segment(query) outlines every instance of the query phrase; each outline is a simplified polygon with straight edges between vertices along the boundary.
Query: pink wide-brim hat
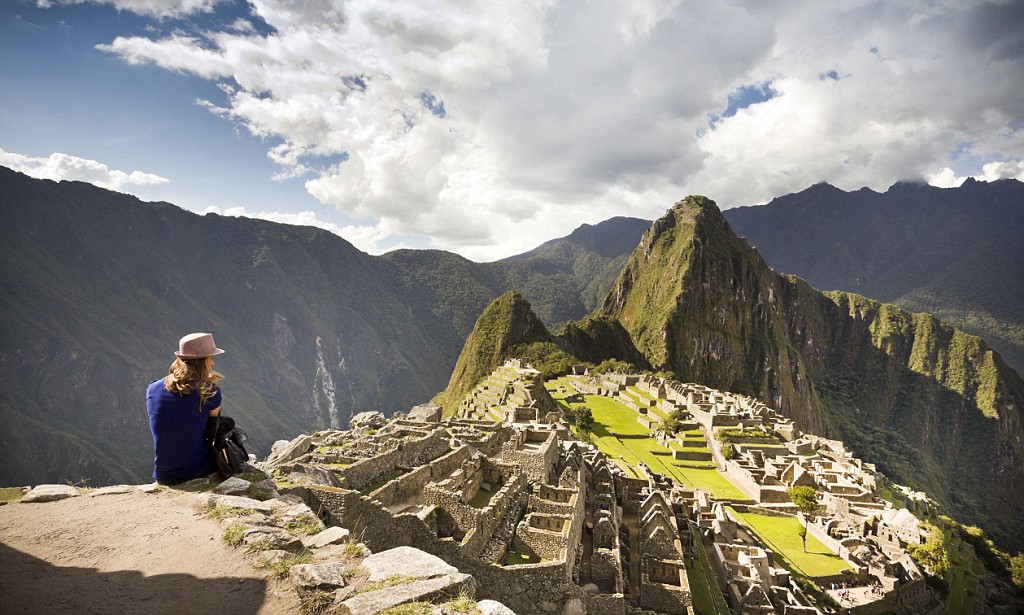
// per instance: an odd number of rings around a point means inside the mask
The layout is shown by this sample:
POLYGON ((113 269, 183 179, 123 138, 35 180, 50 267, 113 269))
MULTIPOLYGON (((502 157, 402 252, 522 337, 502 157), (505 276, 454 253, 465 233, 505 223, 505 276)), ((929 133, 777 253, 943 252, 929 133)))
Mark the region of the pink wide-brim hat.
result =
POLYGON ((211 333, 192 333, 181 338, 179 342, 179 350, 175 352, 176 356, 182 359, 193 359, 209 357, 225 353, 225 351, 217 347, 211 333))

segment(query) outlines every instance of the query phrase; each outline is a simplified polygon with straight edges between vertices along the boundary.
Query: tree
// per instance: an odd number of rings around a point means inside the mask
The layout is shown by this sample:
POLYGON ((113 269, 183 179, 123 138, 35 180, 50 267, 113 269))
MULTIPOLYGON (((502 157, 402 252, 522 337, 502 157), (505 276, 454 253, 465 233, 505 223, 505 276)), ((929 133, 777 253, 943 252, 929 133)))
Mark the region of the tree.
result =
POLYGON ((800 532, 803 544, 803 551, 806 552, 806 541, 808 517, 818 512, 819 508, 816 491, 814 488, 807 486, 794 486, 787 489, 787 493, 800 512, 804 513, 805 522, 800 532))
POLYGON ((595 420, 591 409, 587 406, 580 406, 575 408, 572 418, 573 423, 579 432, 588 435, 591 433, 595 420))

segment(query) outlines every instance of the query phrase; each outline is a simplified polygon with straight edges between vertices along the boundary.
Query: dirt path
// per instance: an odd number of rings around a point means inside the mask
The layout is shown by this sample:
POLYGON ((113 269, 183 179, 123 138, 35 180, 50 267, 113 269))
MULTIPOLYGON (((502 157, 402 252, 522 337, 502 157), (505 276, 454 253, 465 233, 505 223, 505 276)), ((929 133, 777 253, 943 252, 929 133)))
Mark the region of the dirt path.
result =
POLYGON ((300 613, 297 599, 289 583, 275 581, 252 567, 244 552, 227 547, 221 540, 222 528, 216 521, 204 519, 196 505, 196 495, 170 490, 153 493, 134 492, 99 496, 84 495, 48 503, 14 503, 0 506, 0 614, 46 614, 149 615, 190 613, 271 615, 300 613))

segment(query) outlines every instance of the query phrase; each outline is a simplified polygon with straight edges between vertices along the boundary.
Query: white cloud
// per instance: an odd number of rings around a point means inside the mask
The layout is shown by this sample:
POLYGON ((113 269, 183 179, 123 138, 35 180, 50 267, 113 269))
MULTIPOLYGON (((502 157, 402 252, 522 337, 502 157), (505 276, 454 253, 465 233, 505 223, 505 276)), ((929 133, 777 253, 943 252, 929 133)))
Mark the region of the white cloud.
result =
POLYGON ((154 174, 137 171, 127 172, 109 169, 104 163, 55 152, 47 157, 33 157, 10 152, 0 149, 0 164, 7 167, 38 179, 84 181, 109 190, 124 191, 125 187, 134 185, 139 186, 143 185, 166 184, 169 180, 154 174))
POLYGON ((244 207, 236 207, 223 210, 214 206, 206 208, 203 214, 212 213, 226 216, 251 218, 292 225, 316 227, 335 234, 347 240, 360 250, 372 254, 377 254, 403 246, 384 245, 393 237, 388 231, 377 226, 340 225, 319 219, 314 211, 304 211, 295 213, 275 211, 265 212, 250 212, 244 207))
POLYGON ((844 189, 885 188, 897 180, 930 177, 951 164, 950 157, 967 143, 976 167, 999 160, 1011 166, 1024 159, 1024 103, 1019 95, 1024 34, 1007 24, 1020 23, 1021 3, 978 2, 716 3, 693 4, 663 0, 623 3, 578 3, 537 0, 508 3, 402 0, 383 4, 367 0, 253 0, 251 21, 264 21, 273 31, 265 37, 239 25, 201 36, 121 37, 99 48, 133 63, 148 63, 219 82, 227 99, 204 102, 210 109, 266 140, 269 157, 281 167, 279 178, 306 176, 311 195, 379 232, 431 236, 434 245, 477 258, 491 258, 531 248, 540 241, 612 215, 655 216, 687 193, 704 193, 724 207, 756 203, 826 180, 844 189), (732 92, 768 83, 775 96, 722 118, 732 92))
MULTIPOLYGON (((972 176, 976 180, 989 182, 1005 179, 1015 179, 1024 182, 1024 161, 1000 161, 984 164, 980 174, 972 176)), ((954 170, 948 166, 937 172, 926 175, 926 180, 932 185, 943 188, 959 187, 969 176, 957 176, 954 170)))
POLYGON ((41 8, 48 8, 54 5, 104 4, 113 6, 119 10, 127 11, 140 15, 158 17, 178 17, 200 13, 210 13, 216 5, 227 0, 36 0, 36 5, 41 8))

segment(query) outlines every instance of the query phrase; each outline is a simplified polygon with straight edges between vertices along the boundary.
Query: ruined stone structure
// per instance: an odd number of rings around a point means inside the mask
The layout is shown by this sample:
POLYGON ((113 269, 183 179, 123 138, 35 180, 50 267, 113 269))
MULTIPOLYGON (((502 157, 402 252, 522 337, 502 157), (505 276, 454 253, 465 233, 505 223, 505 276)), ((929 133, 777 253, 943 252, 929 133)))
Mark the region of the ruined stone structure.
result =
MULTIPOLYGON (((279 447, 269 459, 281 489, 300 495, 328 522, 347 529, 375 552, 407 545, 437 556, 478 580, 477 596, 501 601, 518 613, 693 613, 692 573, 706 569, 716 611, 755 614, 816 612, 813 604, 769 550, 732 518, 725 506, 702 491, 688 489, 640 465, 631 476, 592 445, 575 440, 537 374, 523 363, 508 363, 468 395, 455 418, 440 420, 434 406, 420 406, 372 430, 318 433, 279 447)), ((879 584, 885 589, 878 602, 900 612, 926 608, 931 597, 901 545, 922 540, 913 516, 877 498, 883 478, 837 442, 798 432, 789 421, 755 400, 694 385, 635 375, 572 376, 563 395, 605 395, 635 411, 638 423, 649 428, 676 458, 713 463, 749 498, 727 502, 740 509, 775 515, 796 515, 785 489, 794 485, 812 486, 820 493, 823 515, 805 520, 809 532, 850 565, 835 581, 879 584), (688 437, 664 426, 670 419, 686 429, 688 437), (706 452, 695 451, 694 438, 706 452)))

